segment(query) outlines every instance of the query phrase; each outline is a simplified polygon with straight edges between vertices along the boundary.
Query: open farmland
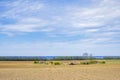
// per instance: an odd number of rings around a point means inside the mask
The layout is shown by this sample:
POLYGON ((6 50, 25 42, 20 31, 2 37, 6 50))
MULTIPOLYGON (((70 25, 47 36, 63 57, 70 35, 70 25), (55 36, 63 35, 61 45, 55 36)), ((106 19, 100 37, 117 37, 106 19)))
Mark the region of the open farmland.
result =
MULTIPOLYGON (((108 60, 107 59, 106 64, 99 64, 83 65, 69 65, 65 64, 59 65, 49 65, 34 64, 33 61, 0 61, 0 80, 120 80, 120 60, 108 60)), ((60 61, 63 63, 69 63, 69 61, 62 61, 64 62, 60 61)), ((81 61, 77 61, 75 62, 79 62, 81 61)))

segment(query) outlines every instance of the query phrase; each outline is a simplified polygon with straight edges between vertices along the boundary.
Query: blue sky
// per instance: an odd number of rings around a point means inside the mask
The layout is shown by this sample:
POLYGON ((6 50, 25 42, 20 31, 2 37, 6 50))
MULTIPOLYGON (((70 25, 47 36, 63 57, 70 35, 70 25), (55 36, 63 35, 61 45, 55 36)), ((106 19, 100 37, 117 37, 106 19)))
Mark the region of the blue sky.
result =
POLYGON ((120 56, 120 6, 120 1, 118 0, 0 0, 0 56, 55 56, 77 56, 81 55, 85 52, 87 52, 96 56, 100 56, 101 55, 106 56, 110 55, 111 56, 115 55, 116 56, 120 56))

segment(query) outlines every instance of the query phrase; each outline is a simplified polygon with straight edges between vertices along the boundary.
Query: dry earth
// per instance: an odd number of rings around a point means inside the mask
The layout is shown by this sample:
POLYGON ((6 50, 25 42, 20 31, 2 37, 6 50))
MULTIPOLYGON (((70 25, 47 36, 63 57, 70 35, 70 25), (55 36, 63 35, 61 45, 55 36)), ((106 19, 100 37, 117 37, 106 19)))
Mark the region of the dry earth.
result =
POLYGON ((1 61, 0 64, 0 80, 120 80, 120 61, 106 61, 109 63, 105 64, 101 64, 87 65, 55 65, 57 66, 53 65, 47 65, 33 64, 33 62, 21 61, 1 61))

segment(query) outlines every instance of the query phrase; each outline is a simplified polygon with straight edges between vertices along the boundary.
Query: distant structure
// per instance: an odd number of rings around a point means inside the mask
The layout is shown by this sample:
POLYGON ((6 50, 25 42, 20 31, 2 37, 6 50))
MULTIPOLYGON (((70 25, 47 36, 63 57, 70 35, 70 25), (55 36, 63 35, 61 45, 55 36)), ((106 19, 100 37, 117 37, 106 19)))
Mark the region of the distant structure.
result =
POLYGON ((88 54, 87 52, 85 53, 83 53, 83 58, 86 59, 92 59, 93 57, 93 55, 92 54, 88 54))
POLYGON ((89 54, 87 53, 83 53, 83 57, 84 59, 88 59, 89 58, 89 54))

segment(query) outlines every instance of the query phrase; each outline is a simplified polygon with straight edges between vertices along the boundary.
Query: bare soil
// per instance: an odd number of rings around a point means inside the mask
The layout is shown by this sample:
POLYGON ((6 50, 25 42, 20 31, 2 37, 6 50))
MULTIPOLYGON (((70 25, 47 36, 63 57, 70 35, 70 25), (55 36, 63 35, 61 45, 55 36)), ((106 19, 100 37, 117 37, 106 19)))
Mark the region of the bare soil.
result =
MULTIPOLYGON (((120 61, 106 61, 109 63, 104 64, 100 64, 84 65, 48 65, 34 64, 33 61, 0 61, 0 80, 120 80, 120 61)), ((69 64, 69 61, 65 62, 67 63, 68 62, 69 64)))

